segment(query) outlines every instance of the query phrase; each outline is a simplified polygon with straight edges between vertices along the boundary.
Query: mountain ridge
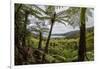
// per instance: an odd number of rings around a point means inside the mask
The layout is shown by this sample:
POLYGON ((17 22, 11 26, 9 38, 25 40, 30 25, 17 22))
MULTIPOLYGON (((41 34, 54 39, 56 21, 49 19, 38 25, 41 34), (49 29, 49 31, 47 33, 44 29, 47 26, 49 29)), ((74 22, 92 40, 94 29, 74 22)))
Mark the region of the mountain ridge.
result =
MULTIPOLYGON (((71 31, 66 33, 60 34, 54 34, 50 35, 54 38, 57 38, 57 36, 59 37, 60 36, 67 37, 65 38, 70 37, 74 37, 75 36, 76 38, 76 34, 78 37, 79 35, 80 30, 74 30, 76 31, 71 31), (55 35, 56 37, 54 37, 55 35)), ((86 29, 86 32, 93 32, 94 28, 95 27, 90 27, 86 29)))

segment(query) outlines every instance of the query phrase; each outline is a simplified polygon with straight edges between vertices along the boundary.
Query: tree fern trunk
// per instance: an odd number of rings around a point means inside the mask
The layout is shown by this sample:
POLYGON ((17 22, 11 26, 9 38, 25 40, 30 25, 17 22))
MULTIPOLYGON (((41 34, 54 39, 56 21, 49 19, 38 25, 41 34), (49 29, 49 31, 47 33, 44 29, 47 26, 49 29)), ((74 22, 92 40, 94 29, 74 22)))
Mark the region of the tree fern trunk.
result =
POLYGON ((49 53, 48 52, 48 48, 51 35, 53 27, 54 24, 52 22, 51 26, 48 38, 46 43, 45 52, 49 53))
POLYGON ((42 47, 42 33, 40 31, 39 38, 39 42, 38 49, 41 49, 42 47))
POLYGON ((80 35, 79 46, 78 57, 78 61, 84 61, 85 60, 86 48, 86 28, 85 24, 86 20, 85 22, 85 17, 86 13, 85 15, 86 11, 86 8, 81 8, 80 19, 80 23, 81 21, 80 26, 80 35))
MULTIPOLYGON (((22 4, 20 4, 15 12, 15 18, 14 16, 15 20, 15 25, 14 23, 15 27, 15 65, 21 65, 23 60, 24 59, 19 56, 22 55, 22 52, 20 43, 20 39, 19 26, 20 21, 18 20, 19 16, 19 13, 22 6, 22 4)), ((17 6, 16 4, 15 9, 17 6)))
POLYGON ((51 25, 49 33, 46 44, 44 51, 44 53, 42 57, 42 63, 45 63, 45 54, 49 53, 48 52, 48 48, 51 35, 54 24, 55 20, 56 13, 54 13, 52 18, 51 21, 51 25))
POLYGON ((54 24, 52 22, 51 26, 48 38, 46 44, 44 51, 44 53, 42 59, 42 63, 46 62, 45 61, 45 54, 48 53, 48 48, 51 35, 53 26, 54 24))
POLYGON ((23 37, 22 42, 23 52, 23 56, 24 62, 27 62, 27 58, 28 56, 26 51, 25 50, 27 46, 26 45, 26 31, 28 30, 26 30, 28 18, 28 13, 29 12, 25 11, 25 20, 23 26, 24 26, 23 29, 23 37))
POLYGON ((42 63, 46 62, 45 61, 45 54, 48 53, 48 48, 51 35, 54 23, 53 22, 55 21, 52 21, 51 26, 48 37, 46 44, 44 51, 44 53, 42 59, 42 63))
POLYGON ((25 13, 25 18, 23 30, 23 44, 22 42, 24 48, 26 45, 26 30, 27 20, 28 14, 26 10, 25 13))

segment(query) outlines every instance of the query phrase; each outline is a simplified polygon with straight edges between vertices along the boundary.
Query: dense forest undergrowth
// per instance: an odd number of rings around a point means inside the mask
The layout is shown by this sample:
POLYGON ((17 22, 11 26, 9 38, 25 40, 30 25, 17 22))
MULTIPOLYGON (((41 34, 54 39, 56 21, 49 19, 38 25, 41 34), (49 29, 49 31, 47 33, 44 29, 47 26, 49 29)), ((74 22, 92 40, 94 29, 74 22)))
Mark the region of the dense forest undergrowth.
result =
MULTIPOLYGON (((66 37, 62 38, 52 38, 50 41, 49 45, 48 54, 46 54, 46 63, 54 63, 69 62, 77 62, 78 56, 78 49, 79 43, 78 45, 79 41, 79 38, 77 33, 76 37, 72 38, 73 37, 68 37, 68 40, 66 37)), ((33 52, 31 56, 32 57, 30 57, 27 59, 31 61, 27 61, 24 63, 28 64, 40 64, 39 61, 40 59, 40 62, 42 57, 44 46, 45 48, 46 39, 44 38, 42 43, 42 47, 41 50, 38 50, 38 48, 39 38, 34 37, 33 34, 29 34, 32 35, 27 38, 27 44, 28 42, 27 46, 31 48, 32 48, 33 52), (41 54, 39 59, 38 55, 38 52, 41 54), (37 62, 38 60, 38 63, 37 62)), ((87 32, 86 35, 86 43, 87 41, 86 46, 86 50, 87 48, 86 53, 85 61, 93 61, 94 59, 94 35, 93 31, 91 32, 87 32)))

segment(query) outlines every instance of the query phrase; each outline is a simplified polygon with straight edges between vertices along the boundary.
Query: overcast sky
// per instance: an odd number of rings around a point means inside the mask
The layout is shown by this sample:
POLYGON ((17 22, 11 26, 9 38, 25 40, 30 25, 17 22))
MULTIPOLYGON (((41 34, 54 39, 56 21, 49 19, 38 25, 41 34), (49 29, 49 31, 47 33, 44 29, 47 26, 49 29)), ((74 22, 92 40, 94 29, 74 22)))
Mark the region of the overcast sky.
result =
MULTIPOLYGON (((66 28, 65 25, 64 25, 60 23, 55 23, 55 25, 54 25, 52 33, 54 34, 55 33, 64 33, 76 30, 79 30, 79 27, 78 26, 74 28, 72 26, 68 25, 67 26, 66 28)), ((87 23, 86 22, 86 27, 93 27, 94 25, 94 21, 93 16, 91 19, 90 17, 87 23)))
MULTIPOLYGON (((55 23, 52 31, 52 35, 53 34, 57 33, 56 34, 62 33, 71 32, 69 31, 79 30, 79 27, 78 26, 74 28, 71 26, 69 25, 68 24, 66 28, 65 25, 64 25, 60 23, 55 23)), ((88 17, 88 22, 86 22, 86 27, 90 27, 94 26, 94 20, 93 16, 94 18, 94 13, 92 11, 93 17, 88 17)), ((29 17, 30 20, 33 24, 34 22, 34 17, 29 17)), ((59 10, 56 10, 56 12, 62 11, 63 10, 69 7, 65 7, 59 10)), ((43 9, 45 7, 41 6, 39 6, 43 9)), ((50 25, 49 26, 50 28, 50 25)))

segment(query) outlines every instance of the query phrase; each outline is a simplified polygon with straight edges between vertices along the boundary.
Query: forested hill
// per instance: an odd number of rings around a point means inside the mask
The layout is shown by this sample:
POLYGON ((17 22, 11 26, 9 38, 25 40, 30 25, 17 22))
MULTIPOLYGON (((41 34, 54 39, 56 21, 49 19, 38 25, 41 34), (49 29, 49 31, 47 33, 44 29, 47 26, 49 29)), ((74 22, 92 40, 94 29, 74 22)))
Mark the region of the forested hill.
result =
MULTIPOLYGON (((72 31, 62 34, 52 34, 52 36, 56 36, 56 39, 58 35, 58 37, 61 36, 65 36, 67 38, 74 38, 79 36, 79 34, 80 30, 74 30, 76 31, 72 31)), ((93 32, 94 31, 94 27, 89 27, 91 28, 87 28, 86 31, 86 32, 90 33, 88 32, 93 32)))

